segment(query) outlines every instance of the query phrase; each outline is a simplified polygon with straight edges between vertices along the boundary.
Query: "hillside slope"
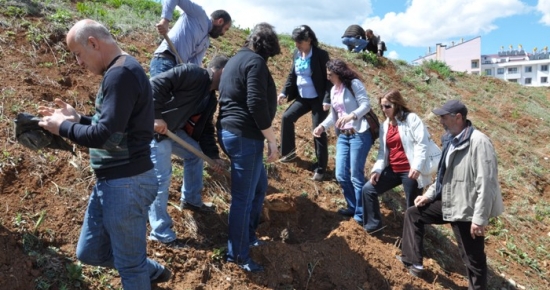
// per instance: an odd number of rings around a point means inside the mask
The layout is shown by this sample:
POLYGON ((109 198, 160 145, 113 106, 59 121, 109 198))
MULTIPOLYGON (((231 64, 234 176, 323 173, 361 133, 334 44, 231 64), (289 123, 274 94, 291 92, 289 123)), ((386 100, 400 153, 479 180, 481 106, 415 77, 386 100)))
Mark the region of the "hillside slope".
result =
MULTIPOLYGON (((82 265, 75 260, 75 249, 89 193, 94 182, 86 149, 76 145, 76 157, 66 152, 50 150, 34 152, 16 143, 12 121, 19 112, 35 113, 39 104, 52 105, 53 98, 62 98, 79 110, 91 114, 99 79, 80 67, 66 49, 64 37, 71 24, 87 15, 108 23, 123 48, 138 59, 147 71, 150 58, 160 39, 153 29, 156 18, 124 5, 95 6, 87 2, 53 0, 44 2, 0 0, 0 136, 3 141, 0 163, 0 289, 117 289, 121 287, 116 271, 82 265), (101 18, 101 9, 120 18, 112 22, 101 18), (122 17, 140 14, 139 24, 122 17)), ((314 161, 310 119, 307 114, 296 124, 298 156, 296 162, 267 164, 269 179, 268 199, 276 201, 292 199, 292 210, 283 212, 266 209, 258 233, 266 245, 252 249, 253 258, 266 266, 265 273, 250 275, 222 259, 227 237, 227 213, 229 206, 229 181, 206 169, 203 197, 217 206, 216 215, 200 215, 169 206, 178 236, 189 246, 179 250, 167 249, 153 242, 148 245, 148 255, 161 261, 174 271, 174 278, 160 289, 465 289, 467 285, 464 268, 457 251, 452 233, 447 226, 429 227, 426 236, 427 275, 422 279, 411 277, 394 257, 398 252, 404 205, 403 193, 399 188, 382 196, 382 211, 387 228, 382 237, 371 237, 357 224, 336 214, 336 210, 345 203, 337 182, 332 178, 321 183, 311 181, 309 168, 314 161)), ((412 67, 403 62, 347 53, 344 49, 324 46, 333 58, 343 58, 362 75, 372 102, 387 89, 398 88, 406 98, 411 108, 423 117, 437 141, 444 131, 430 110, 451 98, 461 98, 470 109, 469 117, 474 125, 491 137, 499 157, 499 175, 506 206, 506 214, 492 221, 486 245, 490 268, 490 289, 548 289, 550 285, 548 275, 550 259, 550 117, 550 90, 546 88, 529 88, 487 77, 446 72, 442 66, 412 67)), ((287 35, 281 35, 283 53, 268 62, 278 88, 283 85, 290 66, 293 43, 287 35)), ((226 36, 212 42, 207 59, 216 53, 234 54, 244 41, 248 31, 233 27, 226 36)), ((175 177, 172 181, 170 202, 177 206, 182 179, 180 161, 173 159, 175 177)), ((335 137, 331 131, 329 174, 333 176, 335 137)), ((370 170, 376 155, 377 143, 370 152, 366 172, 370 170)), ((279 108, 274 125, 277 133, 285 105, 279 108)))

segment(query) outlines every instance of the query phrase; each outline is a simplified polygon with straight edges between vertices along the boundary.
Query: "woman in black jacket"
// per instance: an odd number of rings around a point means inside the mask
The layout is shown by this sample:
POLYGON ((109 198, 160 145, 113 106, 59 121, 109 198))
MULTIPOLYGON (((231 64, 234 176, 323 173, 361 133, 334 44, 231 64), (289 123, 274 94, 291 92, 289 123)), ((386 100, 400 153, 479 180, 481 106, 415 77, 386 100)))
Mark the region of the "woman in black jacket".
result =
MULTIPOLYGON (((278 98, 279 105, 286 99, 294 101, 287 109, 283 115, 281 123, 281 154, 283 155, 282 162, 288 162, 296 157, 295 134, 294 123, 302 116, 311 111, 312 117, 313 128, 317 127, 327 116, 330 103, 330 91, 332 84, 327 78, 326 64, 329 60, 329 56, 326 51, 318 47, 318 41, 314 33, 310 27, 305 24, 293 30, 292 38, 295 42, 297 48, 294 53, 293 63, 285 85, 282 92, 278 98), (326 104, 326 109, 322 108, 326 104)), ((317 162, 314 167, 314 174, 312 179, 318 181, 322 182, 328 161, 327 134, 323 132, 320 136, 314 138, 316 156, 317 162)))
POLYGON ((251 272, 258 272, 263 271, 263 267, 252 260, 249 254, 249 248, 257 246, 261 244, 255 233, 259 223, 262 207, 268 184, 266 171, 264 166, 264 147, 267 146, 267 156, 265 162, 271 162, 279 159, 276 138, 271 125, 276 112, 277 100, 277 95, 274 81, 266 63, 268 59, 280 53, 280 48, 277 35, 272 26, 266 23, 256 25, 247 39, 244 46, 228 61, 221 76, 218 120, 217 125, 218 141, 231 162, 231 203, 229 212, 228 235, 228 247, 227 260, 236 263, 245 270, 251 272))

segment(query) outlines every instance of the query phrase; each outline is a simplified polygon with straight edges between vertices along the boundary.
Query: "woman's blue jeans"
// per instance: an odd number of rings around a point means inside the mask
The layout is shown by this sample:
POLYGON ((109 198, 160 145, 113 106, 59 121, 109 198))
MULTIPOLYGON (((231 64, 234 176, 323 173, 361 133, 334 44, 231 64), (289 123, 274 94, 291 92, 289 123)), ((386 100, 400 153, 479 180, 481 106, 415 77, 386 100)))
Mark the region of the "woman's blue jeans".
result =
POLYGON ((249 245, 257 240, 255 232, 258 226, 264 200, 267 188, 267 176, 265 168, 263 164, 263 156, 264 144, 263 140, 250 139, 238 136, 226 130, 222 130, 218 133, 218 137, 222 150, 229 156, 231 163, 231 202, 229 214, 229 221, 228 260, 241 264, 246 263, 250 259, 249 254, 249 245))
POLYGON ((368 130, 362 133, 356 133, 348 136, 344 134, 339 134, 337 142, 336 153, 336 178, 342 188, 343 192, 348 208, 354 212, 354 218, 358 223, 363 224, 363 210, 361 190, 365 182, 364 169, 367 156, 373 142, 370 132, 368 130))

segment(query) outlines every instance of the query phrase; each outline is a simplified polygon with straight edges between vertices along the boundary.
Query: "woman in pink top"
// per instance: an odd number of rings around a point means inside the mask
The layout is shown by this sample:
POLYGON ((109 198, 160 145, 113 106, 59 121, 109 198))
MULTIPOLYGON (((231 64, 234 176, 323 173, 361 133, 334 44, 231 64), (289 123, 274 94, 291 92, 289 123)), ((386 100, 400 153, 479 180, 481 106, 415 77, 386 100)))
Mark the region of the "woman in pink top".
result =
POLYGON ((327 62, 327 78, 332 82, 330 111, 328 117, 312 131, 314 136, 319 136, 326 131, 329 127, 334 126, 338 137, 336 149, 336 178, 342 187, 344 196, 348 207, 337 210, 340 215, 353 217, 359 224, 363 225, 363 208, 361 194, 361 189, 365 183, 364 168, 367 156, 373 142, 368 123, 364 117, 371 108, 369 98, 358 74, 349 68, 345 62, 336 58, 327 62))

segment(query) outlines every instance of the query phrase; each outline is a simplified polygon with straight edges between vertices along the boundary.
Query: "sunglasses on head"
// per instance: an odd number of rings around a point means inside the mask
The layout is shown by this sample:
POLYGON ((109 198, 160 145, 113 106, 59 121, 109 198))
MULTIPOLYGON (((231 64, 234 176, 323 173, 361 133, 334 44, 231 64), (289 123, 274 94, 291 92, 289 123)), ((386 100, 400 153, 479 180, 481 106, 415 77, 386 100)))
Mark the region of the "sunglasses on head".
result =
POLYGON ((380 106, 384 109, 389 109, 393 108, 393 105, 380 104, 382 105, 380 106))

